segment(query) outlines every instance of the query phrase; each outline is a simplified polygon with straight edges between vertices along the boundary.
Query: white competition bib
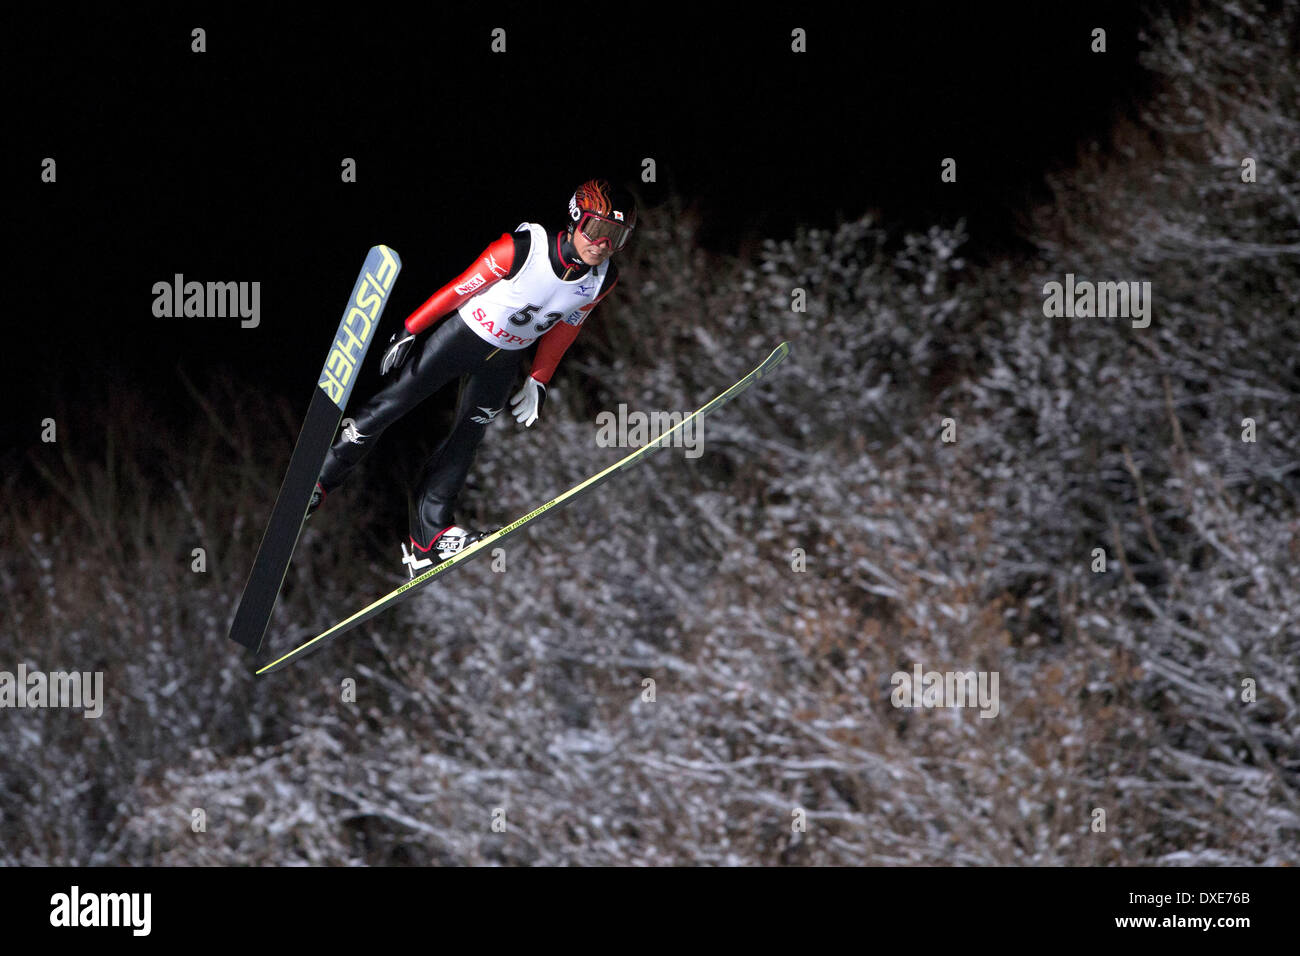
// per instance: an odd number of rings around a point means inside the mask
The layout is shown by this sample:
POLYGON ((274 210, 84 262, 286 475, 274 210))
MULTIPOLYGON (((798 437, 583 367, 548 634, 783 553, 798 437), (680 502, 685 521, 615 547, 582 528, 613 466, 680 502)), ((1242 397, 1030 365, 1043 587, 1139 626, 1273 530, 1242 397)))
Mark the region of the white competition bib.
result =
POLYGON ((528 227, 532 237, 526 262, 513 278, 500 281, 462 304, 458 310, 462 320, 482 338, 504 350, 520 350, 532 344, 559 320, 578 326, 586 315, 579 310, 596 299, 607 273, 607 265, 602 263, 577 280, 565 281, 555 276, 549 261, 546 229, 537 223, 523 223, 520 228, 528 227))

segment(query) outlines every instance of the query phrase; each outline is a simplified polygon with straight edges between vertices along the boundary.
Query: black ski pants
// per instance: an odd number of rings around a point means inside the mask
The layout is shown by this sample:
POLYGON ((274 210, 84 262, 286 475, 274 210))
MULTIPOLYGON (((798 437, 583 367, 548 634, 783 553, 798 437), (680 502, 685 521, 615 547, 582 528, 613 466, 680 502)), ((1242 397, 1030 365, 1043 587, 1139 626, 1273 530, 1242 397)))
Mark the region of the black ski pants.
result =
POLYGON ((457 314, 451 314, 412 347, 412 353, 388 383, 351 417, 354 425, 343 430, 328 455, 319 480, 327 493, 342 484, 348 473, 365 458, 384 430, 451 380, 463 377, 452 430, 423 467, 418 484, 416 513, 411 524, 411 538, 426 550, 435 536, 453 522, 453 510, 487 426, 505 406, 526 349, 503 351, 477 336, 457 314))

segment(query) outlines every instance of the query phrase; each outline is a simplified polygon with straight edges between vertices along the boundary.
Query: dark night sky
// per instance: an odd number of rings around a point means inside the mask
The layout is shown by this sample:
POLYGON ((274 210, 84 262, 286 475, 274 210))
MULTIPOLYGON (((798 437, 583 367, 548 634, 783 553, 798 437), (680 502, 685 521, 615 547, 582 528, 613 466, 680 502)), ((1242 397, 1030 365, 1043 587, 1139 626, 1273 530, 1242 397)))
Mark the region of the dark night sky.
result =
MULTIPOLYGON (((1078 143, 1100 136, 1142 90, 1133 4, 1086 4, 1077 10, 1036 2, 992 12, 961 4, 866 10, 691 16, 633 5, 620 14, 519 15, 484 5, 458 16, 426 4, 421 18, 384 24, 365 6, 351 22, 318 11, 275 22, 225 12, 142 15, 113 6, 75 23, 45 12, 15 27, 7 66, 13 109, 5 153, 18 204, 8 225, 31 255, 19 271, 39 288, 36 314, 18 324, 17 410, 33 414, 90 379, 126 373, 166 394, 178 361, 189 371, 222 365, 304 403, 367 246, 382 241, 399 250, 406 265, 385 321, 390 326, 465 265, 486 242, 526 218, 555 223, 575 183, 596 173, 634 180, 643 156, 656 158, 660 182, 638 186, 651 204, 672 188, 698 201, 707 218, 706 244, 717 251, 735 251, 746 239, 786 235, 799 223, 827 225, 875 207, 898 229, 966 218, 979 245, 996 249, 1048 164, 1070 160, 1078 143), (152 284, 177 272, 199 280, 261 280, 262 327, 241 331, 236 320, 160 320, 151 316, 152 284), (359 161, 360 183, 339 184, 339 161, 346 155, 359 161), (488 53, 489 31, 498 24, 508 30, 508 54, 488 53), (47 155, 58 159, 58 184, 38 182, 39 162, 47 155), (959 183, 939 184, 939 160, 958 158, 959 183), (1108 29, 1109 53, 1088 53, 1089 30, 1108 29), (189 53, 189 30, 206 27, 209 53, 189 53), (790 29, 808 30, 809 53, 790 54, 790 29)), ((5 444, 24 443, 10 415, 5 444)))

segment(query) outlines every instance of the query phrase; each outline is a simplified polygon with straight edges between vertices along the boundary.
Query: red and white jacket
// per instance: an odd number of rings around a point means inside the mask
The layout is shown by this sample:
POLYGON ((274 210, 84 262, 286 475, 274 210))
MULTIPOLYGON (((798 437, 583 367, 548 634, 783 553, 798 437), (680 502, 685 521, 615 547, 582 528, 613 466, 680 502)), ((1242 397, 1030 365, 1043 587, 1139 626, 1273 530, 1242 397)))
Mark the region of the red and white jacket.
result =
POLYGON ((597 304, 611 291, 617 280, 617 271, 611 259, 591 268, 580 260, 567 260, 562 253, 562 232, 549 237, 543 225, 523 222, 514 233, 506 233, 490 244, 465 271, 442 287, 406 319, 405 328, 414 335, 424 331, 454 311, 477 335, 505 350, 525 349, 541 339, 529 375, 547 385, 562 355, 577 336, 583 322, 597 304), (576 273, 576 278, 566 279, 555 270, 576 273))

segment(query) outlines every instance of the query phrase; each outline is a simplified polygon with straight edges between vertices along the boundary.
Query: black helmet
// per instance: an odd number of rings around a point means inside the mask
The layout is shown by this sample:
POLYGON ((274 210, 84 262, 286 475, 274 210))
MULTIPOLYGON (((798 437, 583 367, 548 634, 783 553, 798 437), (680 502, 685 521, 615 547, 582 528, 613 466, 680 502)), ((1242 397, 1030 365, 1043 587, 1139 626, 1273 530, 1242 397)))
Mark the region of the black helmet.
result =
POLYGON ((578 186, 569 202, 569 214, 572 229, 580 231, 588 241, 595 242, 607 239, 615 251, 623 248, 635 227, 637 217, 635 199, 628 190, 610 184, 607 180, 593 179, 578 186))

